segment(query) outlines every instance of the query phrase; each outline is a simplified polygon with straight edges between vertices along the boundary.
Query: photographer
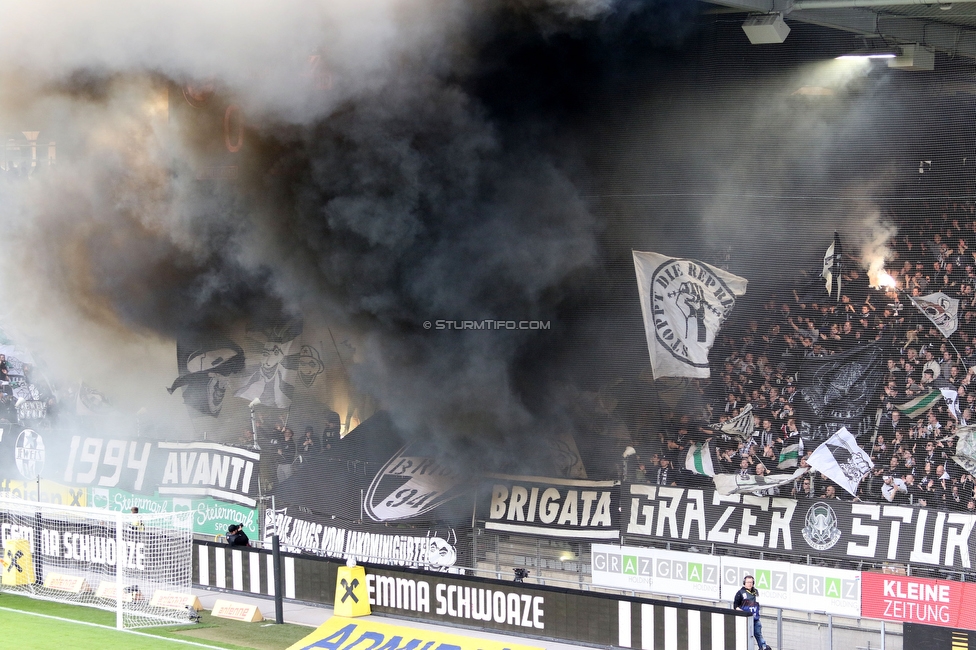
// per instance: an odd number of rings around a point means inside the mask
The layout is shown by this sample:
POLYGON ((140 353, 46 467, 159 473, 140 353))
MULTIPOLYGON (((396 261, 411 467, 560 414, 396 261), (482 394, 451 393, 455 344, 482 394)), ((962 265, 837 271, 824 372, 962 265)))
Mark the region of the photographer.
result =
POLYGON ((240 524, 232 524, 228 526, 228 532, 226 538, 227 544, 231 546, 250 546, 250 540, 244 532, 240 524))

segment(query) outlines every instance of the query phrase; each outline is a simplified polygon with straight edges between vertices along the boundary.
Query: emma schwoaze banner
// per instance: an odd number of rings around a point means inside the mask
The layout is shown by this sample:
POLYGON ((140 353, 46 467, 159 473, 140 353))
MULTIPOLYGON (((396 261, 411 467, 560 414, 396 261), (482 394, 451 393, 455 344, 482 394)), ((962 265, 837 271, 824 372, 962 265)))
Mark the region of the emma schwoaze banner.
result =
POLYGON ((674 541, 711 544, 742 550, 748 549, 835 557, 839 559, 901 563, 971 571, 976 557, 976 517, 965 513, 937 511, 918 507, 828 500, 783 498, 736 494, 724 496, 712 490, 627 484, 622 495, 622 534, 626 542, 635 544, 674 541))

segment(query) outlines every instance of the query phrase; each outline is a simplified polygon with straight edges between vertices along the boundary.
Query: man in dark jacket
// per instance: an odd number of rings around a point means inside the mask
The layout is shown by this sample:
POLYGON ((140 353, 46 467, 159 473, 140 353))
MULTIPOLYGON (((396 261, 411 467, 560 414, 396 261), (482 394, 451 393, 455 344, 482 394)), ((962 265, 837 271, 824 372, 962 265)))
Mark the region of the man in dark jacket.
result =
POLYGON ((233 546, 250 546, 248 537, 239 524, 231 524, 228 528, 228 532, 226 537, 228 545, 233 546))
POLYGON ((766 643, 762 635, 762 629, 760 617, 760 607, 758 601, 758 591, 755 587, 755 580, 753 576, 749 575, 744 578, 743 587, 734 595, 733 608, 748 612, 753 615, 754 627, 754 634, 759 650, 772 650, 766 643))

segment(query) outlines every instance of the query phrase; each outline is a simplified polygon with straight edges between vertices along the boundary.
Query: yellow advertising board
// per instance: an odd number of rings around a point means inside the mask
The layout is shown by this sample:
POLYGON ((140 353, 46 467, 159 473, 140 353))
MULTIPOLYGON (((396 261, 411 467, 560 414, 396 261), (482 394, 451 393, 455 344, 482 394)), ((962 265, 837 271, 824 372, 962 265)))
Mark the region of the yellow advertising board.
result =
POLYGON ((2 585, 13 586, 31 585, 35 580, 30 543, 28 539, 18 539, 10 538, 3 543, 2 585))
MULTIPOLYGON (((88 507, 89 503, 88 494, 88 488, 82 487, 72 487, 42 478, 40 482, 40 501, 44 503, 80 507, 88 507)), ((0 479, 0 496, 34 501, 38 501, 38 482, 19 479, 0 479)))
POLYGON ((345 617, 367 616, 371 613, 367 588, 365 570, 363 566, 338 566, 334 606, 334 612, 336 616, 345 617))
POLYGON ((319 649, 336 650, 372 648, 426 648, 430 650, 441 648, 457 648, 463 650, 543 650, 538 647, 457 635, 380 623, 370 619, 355 619, 333 616, 312 633, 291 646, 286 650, 308 650, 319 649))

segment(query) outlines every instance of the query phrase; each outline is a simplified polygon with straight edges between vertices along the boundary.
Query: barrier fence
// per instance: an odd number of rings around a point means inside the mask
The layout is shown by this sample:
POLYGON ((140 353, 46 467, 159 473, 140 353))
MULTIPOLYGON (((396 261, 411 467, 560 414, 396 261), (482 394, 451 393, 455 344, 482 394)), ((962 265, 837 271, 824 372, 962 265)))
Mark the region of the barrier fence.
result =
MULTIPOLYGON (((587 645, 632 648, 709 648, 713 650, 747 650, 750 615, 727 608, 594 592, 461 575, 367 565, 367 582, 373 612, 421 621, 587 645)), ((260 595, 274 595, 274 565, 270 551, 246 547, 234 548, 211 542, 196 542, 193 557, 193 577, 194 585, 260 595)), ((333 607, 339 561, 282 552, 283 597, 333 607)))

